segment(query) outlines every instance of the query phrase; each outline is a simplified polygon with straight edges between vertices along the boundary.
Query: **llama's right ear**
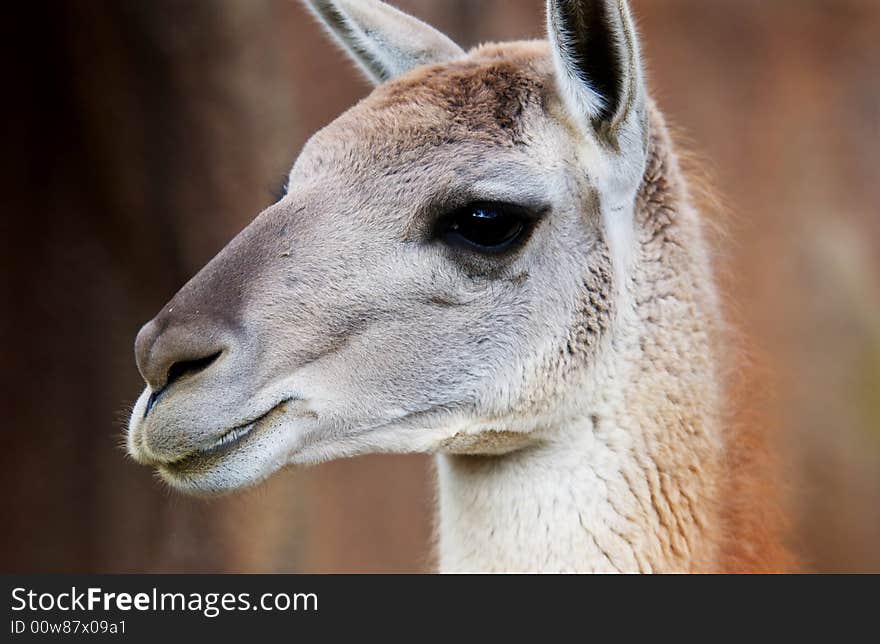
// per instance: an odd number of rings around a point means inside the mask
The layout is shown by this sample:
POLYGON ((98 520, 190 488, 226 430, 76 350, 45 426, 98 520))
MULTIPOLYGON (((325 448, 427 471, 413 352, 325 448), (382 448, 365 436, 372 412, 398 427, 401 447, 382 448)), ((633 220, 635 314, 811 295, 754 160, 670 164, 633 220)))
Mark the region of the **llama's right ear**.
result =
POLYGON ((379 0, 305 0, 306 4, 316 15, 338 42, 345 48, 373 82, 377 84, 395 77, 421 65, 447 61, 464 55, 464 51, 446 36, 427 24, 379 0))
POLYGON ((637 34, 626 0, 547 0, 548 38, 551 44, 559 87, 569 111, 578 123, 592 126, 603 139, 618 149, 623 143, 622 138, 638 138, 646 99, 637 34))

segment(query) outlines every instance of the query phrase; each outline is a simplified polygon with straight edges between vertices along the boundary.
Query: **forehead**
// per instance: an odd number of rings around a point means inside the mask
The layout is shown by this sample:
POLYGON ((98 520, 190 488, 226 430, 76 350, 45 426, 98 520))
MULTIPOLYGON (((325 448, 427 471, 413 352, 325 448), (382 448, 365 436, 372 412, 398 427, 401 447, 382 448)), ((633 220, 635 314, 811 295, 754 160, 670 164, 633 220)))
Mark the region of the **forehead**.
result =
POLYGON ((515 44, 481 48, 471 53, 466 59, 448 64, 423 68, 379 88, 365 102, 365 108, 381 112, 392 113, 399 111, 429 128, 434 127, 442 129, 449 140, 493 142, 503 145, 518 144, 523 137, 527 118, 533 112, 541 109, 546 101, 542 49, 515 44))
POLYGON ((312 138, 294 169, 295 179, 362 170, 372 175, 393 170, 395 174, 430 163, 438 169, 451 164, 466 164, 485 157, 490 150, 498 158, 528 145, 534 134, 532 126, 546 111, 549 98, 548 78, 552 78, 546 45, 535 42, 485 46, 473 51, 464 59, 450 63, 421 68, 383 85, 312 138))

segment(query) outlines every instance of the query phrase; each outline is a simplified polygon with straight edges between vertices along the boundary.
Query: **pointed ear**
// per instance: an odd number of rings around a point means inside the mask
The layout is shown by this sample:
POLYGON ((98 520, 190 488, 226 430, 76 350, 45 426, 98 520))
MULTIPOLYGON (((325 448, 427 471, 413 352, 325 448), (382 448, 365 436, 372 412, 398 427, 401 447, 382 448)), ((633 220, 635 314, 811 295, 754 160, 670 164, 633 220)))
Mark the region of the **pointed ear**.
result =
POLYGON ((427 24, 379 0, 305 0, 306 4, 320 20, 337 41, 345 48, 372 81, 377 84, 402 74, 420 65, 447 61, 464 55, 464 51, 446 36, 427 24))
POLYGON ((547 7, 548 38, 551 44, 559 86, 569 110, 578 122, 591 124, 600 136, 616 148, 620 146, 622 136, 638 136, 645 107, 645 91, 636 30, 626 0, 548 0, 547 7))

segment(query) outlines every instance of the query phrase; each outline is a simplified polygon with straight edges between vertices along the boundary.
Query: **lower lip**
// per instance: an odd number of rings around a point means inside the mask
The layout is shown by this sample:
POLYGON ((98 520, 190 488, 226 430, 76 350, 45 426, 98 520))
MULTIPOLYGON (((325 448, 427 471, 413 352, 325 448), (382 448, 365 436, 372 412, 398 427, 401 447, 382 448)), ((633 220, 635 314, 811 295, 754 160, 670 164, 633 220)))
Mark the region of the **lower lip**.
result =
POLYGON ((218 439, 210 446, 191 453, 178 460, 160 465, 162 470, 172 474, 182 474, 205 469, 205 465, 230 453, 240 446, 250 437, 254 435, 260 423, 276 411, 283 410, 289 399, 279 403, 260 416, 250 422, 227 431, 222 437, 218 439))

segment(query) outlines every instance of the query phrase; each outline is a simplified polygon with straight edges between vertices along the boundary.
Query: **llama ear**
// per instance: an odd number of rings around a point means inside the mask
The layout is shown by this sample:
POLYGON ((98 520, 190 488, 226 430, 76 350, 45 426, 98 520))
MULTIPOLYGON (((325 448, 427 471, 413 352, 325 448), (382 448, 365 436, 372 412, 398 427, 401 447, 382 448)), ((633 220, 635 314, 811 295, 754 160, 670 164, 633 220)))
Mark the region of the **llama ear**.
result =
POLYGON ((349 53, 373 82, 377 84, 395 77, 421 65, 447 61, 464 55, 464 51, 446 36, 427 24, 379 0, 305 0, 307 5, 333 36, 349 53))
POLYGON ((636 135, 635 129, 640 129, 640 115, 644 114, 645 93, 637 34, 626 0, 547 0, 547 25, 559 86, 568 109, 578 122, 591 124, 600 136, 615 147, 620 146, 622 136, 636 135))

